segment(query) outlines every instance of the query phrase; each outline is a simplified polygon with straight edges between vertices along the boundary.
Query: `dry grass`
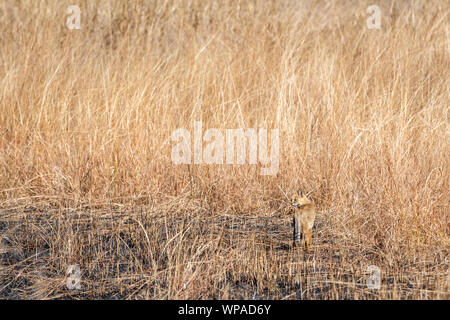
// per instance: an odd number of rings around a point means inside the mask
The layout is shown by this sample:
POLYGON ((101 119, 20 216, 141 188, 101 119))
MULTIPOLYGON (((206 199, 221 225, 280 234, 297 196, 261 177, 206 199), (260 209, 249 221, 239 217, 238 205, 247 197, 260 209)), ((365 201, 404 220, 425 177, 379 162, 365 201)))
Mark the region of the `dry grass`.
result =
POLYGON ((448 299, 450 141, 449 137, 450 41, 449 1, 376 1, 382 11, 382 30, 369 30, 366 25, 368 1, 230 1, 80 1, 82 30, 66 29, 66 9, 73 1, 37 1, 3 0, 0 5, 0 273, 0 298, 150 298, 155 299, 258 298, 291 299, 448 299), (171 160, 171 133, 182 126, 192 132, 193 120, 202 120, 204 128, 280 128, 280 170, 276 176, 260 176, 259 165, 174 165, 171 160), (291 248, 291 213, 278 186, 286 190, 298 187, 311 192, 318 209, 318 222, 313 232, 313 251, 309 256, 291 248), (79 264, 82 274, 82 290, 70 290, 65 286, 67 265, 79 264), (378 265, 383 283, 378 291, 365 288, 366 271, 368 265, 378 265))

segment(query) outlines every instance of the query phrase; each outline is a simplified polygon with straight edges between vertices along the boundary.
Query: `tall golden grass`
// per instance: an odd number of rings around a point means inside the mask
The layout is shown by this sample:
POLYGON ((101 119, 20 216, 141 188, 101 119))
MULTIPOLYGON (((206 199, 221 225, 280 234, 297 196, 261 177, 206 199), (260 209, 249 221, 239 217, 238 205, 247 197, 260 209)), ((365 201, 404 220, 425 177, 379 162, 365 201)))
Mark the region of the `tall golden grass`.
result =
MULTIPOLYGON (((110 240, 123 231, 131 242, 140 242, 132 274, 141 276, 137 281, 118 274, 95 277, 98 288, 84 294, 90 298, 119 293, 130 298, 236 298, 240 297, 311 298, 448 298, 449 206, 450 5, 448 1, 375 1, 382 11, 380 30, 366 28, 367 8, 373 1, 168 1, 36 1, 4 0, 0 5, 0 205, 0 230, 22 250, 21 260, 42 245, 50 252, 44 260, 63 271, 66 263, 79 263, 87 275, 100 272, 90 262, 109 258, 118 271, 118 262, 107 255, 100 236, 109 232, 110 240), (180 127, 192 131, 193 121, 202 121, 204 128, 263 128, 280 130, 279 172, 272 176, 260 176, 259 165, 173 165, 171 133, 180 127), (290 211, 282 192, 297 188, 310 192, 318 211, 319 222, 313 234, 313 261, 290 249, 290 211), (382 269, 384 290, 366 292, 356 281, 354 275, 365 271, 366 264, 378 265, 382 269), (55 223, 75 221, 70 212, 88 216, 81 235, 63 228, 39 229, 41 215, 55 223), (309 274, 323 290, 319 296, 310 281, 306 293, 298 295, 298 275, 320 261, 322 269, 309 274), (81 6, 81 30, 68 30, 66 7, 75 4, 81 6), (420 279, 430 274, 435 276, 428 286, 408 287, 401 277, 420 279), (79 245, 69 257, 61 257, 58 250, 67 246, 69 237, 79 245), (117 220, 104 228, 98 220, 104 215, 117 220), (242 222, 237 230, 220 221, 232 222, 235 218, 242 222), (121 229, 128 219, 135 221, 128 234, 121 229), (97 253, 82 250, 98 244, 97 253), (245 229, 244 216, 253 228, 245 229), (279 289, 280 278, 288 290, 279 289), (271 234, 271 224, 280 232, 271 234), (244 293, 238 294, 238 283, 244 293)), ((39 295, 20 295, 9 286, 0 289, 15 297, 59 297, 76 293, 48 286, 49 278, 63 284, 64 271, 47 272, 39 295)), ((16 285, 35 287, 41 282, 28 279, 16 285)), ((4 269, 4 279, 13 278, 14 269, 4 269)))

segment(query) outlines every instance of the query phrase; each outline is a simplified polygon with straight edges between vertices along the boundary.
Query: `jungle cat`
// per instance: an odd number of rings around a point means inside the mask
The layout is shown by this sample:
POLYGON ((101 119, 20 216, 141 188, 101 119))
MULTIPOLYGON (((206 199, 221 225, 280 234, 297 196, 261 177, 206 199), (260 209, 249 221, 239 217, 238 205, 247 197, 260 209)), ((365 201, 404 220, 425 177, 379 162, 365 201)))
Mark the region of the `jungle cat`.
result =
POLYGON ((305 194, 303 194, 301 190, 297 190, 299 191, 293 193, 291 200, 291 205, 295 207, 295 210, 293 222, 294 227, 293 242, 294 247, 297 246, 301 246, 303 241, 304 247, 306 252, 309 252, 310 250, 312 239, 312 230, 316 214, 315 211, 315 206, 311 200, 307 198, 305 194))

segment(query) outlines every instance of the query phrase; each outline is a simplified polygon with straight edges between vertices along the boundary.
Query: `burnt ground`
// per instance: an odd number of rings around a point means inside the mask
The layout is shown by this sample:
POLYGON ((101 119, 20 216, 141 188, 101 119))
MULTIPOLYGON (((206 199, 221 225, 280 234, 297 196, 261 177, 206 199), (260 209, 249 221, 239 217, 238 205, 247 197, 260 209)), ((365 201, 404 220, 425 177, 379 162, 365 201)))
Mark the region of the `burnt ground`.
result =
POLYGON ((131 210, 77 209, 39 209, 34 206, 0 210, 0 299, 444 299, 448 298, 448 282, 445 271, 449 268, 446 259, 438 258, 434 261, 402 265, 385 258, 382 250, 347 241, 334 235, 332 223, 323 215, 319 215, 314 228, 312 253, 306 254, 301 249, 292 247, 292 222, 290 216, 210 215, 203 213, 184 212, 164 213, 141 208, 131 210), (380 270, 380 289, 369 289, 367 283, 369 276, 367 267, 375 264, 380 270), (71 287, 69 269, 75 264, 79 270, 79 289, 71 287))

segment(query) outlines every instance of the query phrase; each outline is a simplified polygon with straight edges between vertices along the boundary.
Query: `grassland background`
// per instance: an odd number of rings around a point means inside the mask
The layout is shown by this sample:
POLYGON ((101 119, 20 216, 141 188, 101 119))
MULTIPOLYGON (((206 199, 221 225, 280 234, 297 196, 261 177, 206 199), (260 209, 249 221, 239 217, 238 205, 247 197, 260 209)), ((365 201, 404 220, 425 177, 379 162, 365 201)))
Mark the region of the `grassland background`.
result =
POLYGON ((450 3, 446 0, 424 1, 130 1, 1 1, 0 8, 0 230, 4 236, 0 285, 1 296, 19 298, 95 297, 165 298, 448 298, 449 208, 450 3), (203 121, 203 128, 278 128, 280 132, 280 170, 275 176, 261 176, 257 165, 174 165, 171 160, 171 132, 180 127, 192 130, 194 120, 203 121), (308 257, 290 247, 290 209, 281 190, 300 188, 310 193, 318 208, 318 223, 313 235, 314 253, 308 257), (70 264, 81 265, 85 291, 70 291, 65 288, 65 267, 70 264), (366 290, 362 275, 367 265, 378 265, 382 271, 382 290, 366 290), (66 7, 75 4, 81 8, 81 30, 68 30, 66 7), (381 30, 368 29, 366 8, 374 3, 381 8, 381 30))

